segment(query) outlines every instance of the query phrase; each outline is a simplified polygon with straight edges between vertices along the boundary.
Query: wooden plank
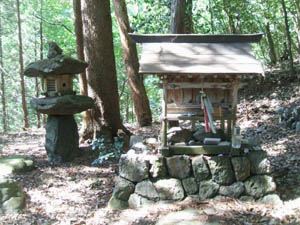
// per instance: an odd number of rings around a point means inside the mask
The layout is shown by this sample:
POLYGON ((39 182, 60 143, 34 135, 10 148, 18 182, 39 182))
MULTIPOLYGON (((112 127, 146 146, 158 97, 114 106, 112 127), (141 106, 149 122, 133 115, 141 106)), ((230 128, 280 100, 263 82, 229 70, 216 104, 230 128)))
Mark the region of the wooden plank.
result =
MULTIPOLYGON (((193 120, 198 121, 196 120, 204 121, 204 119, 203 115, 201 116, 202 115, 196 116, 184 116, 181 114, 168 114, 167 116, 168 120, 193 120)), ((233 117, 233 115, 223 115, 222 118, 225 120, 234 118, 233 117)), ((221 120, 221 117, 220 116, 216 116, 215 115, 214 120, 221 120)))
POLYGON ((253 55, 252 50, 250 44, 246 43, 219 43, 215 44, 201 43, 144 43, 142 46, 142 54, 141 61, 143 56, 149 54, 156 54, 161 56, 166 54, 167 55, 171 55, 184 58, 191 55, 213 55, 211 56, 220 55, 253 55))
MULTIPOLYGON (((200 88, 209 89, 215 88, 216 89, 232 89, 233 87, 232 82, 219 82, 221 83, 215 82, 206 82, 202 84, 202 83, 195 82, 191 83, 183 82, 182 83, 176 82, 172 83, 168 83, 167 85, 167 89, 170 90, 184 88, 182 89, 187 89, 191 88, 199 90, 197 91, 196 91, 198 95, 200 88)), ((245 85, 247 84, 244 83, 239 83, 239 84, 238 88, 242 88, 245 85)), ((162 84, 159 85, 162 87, 162 84)))
POLYGON ((129 35, 132 39, 134 41, 139 43, 154 42, 187 42, 191 43, 208 42, 206 43, 227 42, 231 43, 234 42, 259 42, 261 39, 263 34, 262 33, 252 34, 227 34, 209 35, 187 34, 137 34, 129 33, 129 35))
POLYGON ((182 63, 178 62, 174 64, 166 64, 162 63, 152 64, 153 63, 147 64, 141 64, 139 72, 141 74, 162 74, 179 73, 188 74, 186 73, 195 74, 259 74, 264 73, 260 63, 235 63, 233 62, 229 64, 198 64, 182 63))
POLYGON ((191 64, 230 64, 234 62, 235 63, 257 63, 257 61, 253 56, 249 54, 245 55, 237 54, 217 54, 219 53, 207 55, 201 54, 192 54, 186 55, 183 57, 180 55, 168 53, 162 54, 164 53, 147 53, 149 54, 144 53, 141 58, 140 63, 141 64, 155 64, 159 63, 170 64, 178 63, 180 59, 180 63, 191 64))
MULTIPOLYGON (((192 103, 193 97, 193 90, 189 88, 190 89, 182 89, 183 93, 183 103, 192 103)), ((200 107, 199 105, 198 107, 200 107)))
POLYGON ((198 155, 202 154, 207 155, 229 154, 231 150, 231 146, 227 146, 209 145, 204 145, 200 146, 169 146, 169 149, 170 155, 184 155, 182 154, 191 155, 198 155))

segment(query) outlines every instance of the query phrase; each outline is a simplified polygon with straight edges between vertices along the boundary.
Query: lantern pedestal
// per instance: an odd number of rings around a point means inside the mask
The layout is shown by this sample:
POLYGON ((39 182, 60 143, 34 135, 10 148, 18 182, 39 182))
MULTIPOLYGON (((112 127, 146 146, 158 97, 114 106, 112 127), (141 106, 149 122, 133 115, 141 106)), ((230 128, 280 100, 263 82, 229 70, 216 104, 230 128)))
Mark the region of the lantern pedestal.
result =
POLYGON ((58 164, 69 161, 73 160, 79 153, 79 139, 78 128, 75 120, 73 115, 67 115, 61 116, 53 115, 49 115, 47 120, 46 129, 46 142, 45 146, 48 158, 50 162, 54 164, 58 164))

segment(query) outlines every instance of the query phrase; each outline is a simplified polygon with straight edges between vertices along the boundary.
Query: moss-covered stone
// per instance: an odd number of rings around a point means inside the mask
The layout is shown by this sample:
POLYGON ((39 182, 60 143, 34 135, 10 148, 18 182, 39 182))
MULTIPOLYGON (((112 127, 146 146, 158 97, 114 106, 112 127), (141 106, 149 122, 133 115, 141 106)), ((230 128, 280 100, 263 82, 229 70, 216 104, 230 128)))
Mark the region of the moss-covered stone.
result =
POLYGON ((0 159, 0 176, 9 176, 15 174, 17 174, 30 171, 34 169, 34 161, 28 157, 22 156, 11 156, 7 157, 0 159))

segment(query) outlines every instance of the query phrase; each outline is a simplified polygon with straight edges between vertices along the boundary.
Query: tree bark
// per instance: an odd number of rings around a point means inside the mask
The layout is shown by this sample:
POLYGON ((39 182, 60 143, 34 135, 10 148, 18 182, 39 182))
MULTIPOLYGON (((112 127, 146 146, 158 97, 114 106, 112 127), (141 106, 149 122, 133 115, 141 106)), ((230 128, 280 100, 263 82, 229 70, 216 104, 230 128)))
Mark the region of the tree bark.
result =
POLYGON ((19 49, 19 58, 20 70, 21 86, 22 104, 23 111, 24 129, 30 128, 29 127, 28 112, 26 102, 26 98, 24 76, 24 70, 23 53, 22 34, 21 24, 20 11, 20 4, 19 0, 16 0, 17 6, 17 15, 18 31, 19 49))
POLYGON ((2 29, 1 12, 1 6, 0 8, 0 67, 1 85, 1 90, 2 96, 1 94, 2 110, 2 116, 3 128, 3 132, 7 132, 8 130, 7 123, 7 119, 6 102, 6 92, 5 81, 5 77, 3 61, 3 56, 2 39, 2 29))
POLYGON ((283 9, 284 16, 285 22, 286 32, 288 44, 288 49, 290 65, 290 72, 292 76, 295 73, 293 60, 292 49, 292 44, 290 32, 288 20, 288 18, 285 2, 286 1, 282 0, 281 2, 283 9))
POLYGON ((125 65, 126 65, 127 76, 131 91, 131 95, 133 100, 137 123, 139 127, 148 126, 152 124, 152 116, 149 102, 143 82, 141 78, 138 73, 139 67, 138 56, 137 52, 136 45, 130 38, 128 34, 131 30, 129 22, 126 4, 125 0, 113 0, 116 15, 120 32, 122 45, 123 46, 124 54, 125 65))
MULTIPOLYGON (((81 10, 81 0, 73 0, 73 8, 75 20, 74 24, 75 30, 77 52, 77 55, 78 59, 83 61, 85 60, 84 53, 83 31, 82 17, 81 10)), ((83 95, 88 96, 88 87, 87 83, 86 72, 85 71, 80 74, 79 78, 80 90, 80 94, 83 95)), ((90 120, 91 120, 91 116, 89 111, 86 111, 82 113, 82 125, 80 133, 83 134, 87 128, 90 120)))
POLYGON ((83 21, 84 49, 86 60, 89 64, 87 71, 88 93, 95 101, 95 106, 91 111, 92 123, 94 130, 94 137, 98 137, 101 135, 110 136, 116 136, 119 129, 125 129, 122 124, 121 120, 119 103, 117 81, 114 52, 112 30, 112 24, 110 6, 110 0, 90 0, 82 2, 82 17, 83 21))
POLYGON ((184 22, 185 18, 186 0, 172 0, 171 5, 171 23, 170 32, 173 34, 184 34, 185 32, 185 26, 184 22))
POLYGON ((270 60, 272 65, 276 65, 277 61, 277 58, 275 48, 274 42, 272 36, 270 29, 270 25, 268 21, 267 22, 267 18, 265 24, 267 37, 269 48, 269 54, 270 60))

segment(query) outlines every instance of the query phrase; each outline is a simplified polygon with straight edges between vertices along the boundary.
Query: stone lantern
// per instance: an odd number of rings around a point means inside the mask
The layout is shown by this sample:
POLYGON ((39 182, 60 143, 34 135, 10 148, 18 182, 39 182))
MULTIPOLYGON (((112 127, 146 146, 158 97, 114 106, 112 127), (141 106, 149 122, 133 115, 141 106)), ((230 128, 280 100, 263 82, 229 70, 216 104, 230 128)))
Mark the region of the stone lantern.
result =
POLYGON ((77 125, 73 115, 81 112, 93 107, 94 103, 93 99, 87 96, 77 95, 73 90, 73 79, 75 75, 84 71, 88 65, 86 62, 77 60, 71 57, 62 54, 62 50, 54 42, 50 42, 49 46, 48 59, 40 60, 29 64, 25 69, 24 75, 31 77, 40 77, 43 81, 45 92, 42 94, 46 96, 42 98, 35 98, 30 101, 32 107, 40 113, 48 114, 46 129, 46 142, 45 146, 49 161, 54 164, 58 164, 63 162, 70 161, 79 154, 79 137, 77 125))

